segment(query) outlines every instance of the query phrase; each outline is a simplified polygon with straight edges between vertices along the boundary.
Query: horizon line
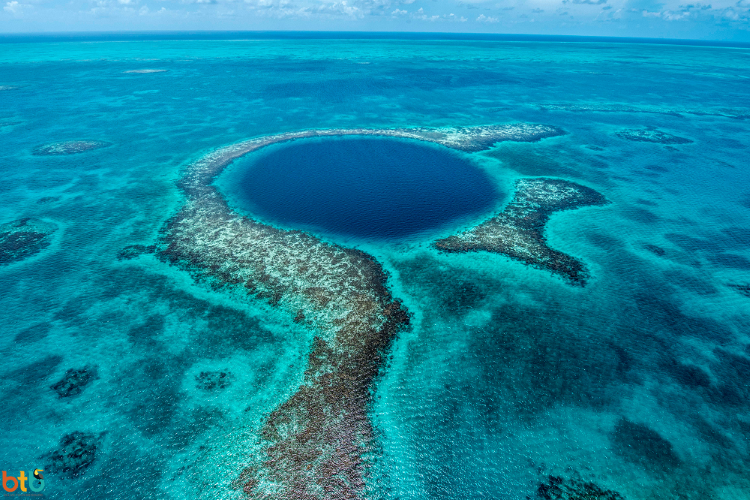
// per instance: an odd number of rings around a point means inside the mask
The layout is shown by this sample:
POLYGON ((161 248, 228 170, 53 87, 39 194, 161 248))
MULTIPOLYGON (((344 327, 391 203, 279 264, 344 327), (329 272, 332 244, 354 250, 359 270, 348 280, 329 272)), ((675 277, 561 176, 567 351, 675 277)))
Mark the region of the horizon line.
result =
POLYGON ((32 37, 60 38, 56 41, 75 41, 86 38, 109 37, 100 41, 116 41, 115 37, 131 37, 138 36, 153 40, 172 40, 179 41, 222 39, 217 36, 238 35, 253 35, 258 39, 394 39, 452 40, 523 41, 564 41, 581 43, 594 42, 673 45, 705 46, 739 48, 750 48, 750 42, 679 38, 645 37, 626 37, 587 35, 525 34, 463 32, 392 31, 346 30, 159 30, 79 31, 52 31, 0 33, 0 42, 4 43, 23 42, 32 37))

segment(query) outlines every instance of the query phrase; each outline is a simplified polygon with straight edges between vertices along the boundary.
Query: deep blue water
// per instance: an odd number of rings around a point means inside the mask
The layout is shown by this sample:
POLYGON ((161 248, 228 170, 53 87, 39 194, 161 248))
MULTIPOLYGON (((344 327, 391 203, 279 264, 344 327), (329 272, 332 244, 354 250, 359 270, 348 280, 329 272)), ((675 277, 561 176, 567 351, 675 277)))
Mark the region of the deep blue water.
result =
POLYGON ((302 227, 326 233, 372 239, 394 239, 443 226, 452 221, 487 212, 497 202, 498 194, 495 185, 483 170, 450 150, 409 141, 377 138, 329 138, 291 142, 259 153, 237 162, 244 173, 238 181, 240 194, 235 199, 245 210, 284 227, 302 227))
POLYGON ((126 245, 151 245, 185 200, 176 183, 185 166, 219 147, 258 136, 317 128, 474 126, 522 121, 558 126, 568 134, 536 143, 504 143, 471 157, 502 195, 521 177, 550 176, 585 184, 606 196, 610 205, 554 214, 544 233, 550 246, 580 259, 592 273, 587 287, 573 287, 548 272, 493 254, 443 255, 430 247, 430 231, 394 245, 375 241, 359 247, 375 256, 390 275, 388 286, 413 314, 411 329, 398 336, 381 375, 371 413, 379 446, 367 487, 371 499, 538 499, 538 485, 550 475, 579 478, 619 492, 626 500, 745 500, 750 498, 750 174, 747 163, 750 151, 750 52, 743 48, 592 42, 396 39, 143 40, 134 34, 128 42, 34 39, 3 43, 0 58, 0 226, 29 216, 57 227, 46 248, 28 259, 0 267, 0 469, 11 472, 43 466, 66 434, 81 432, 102 435, 94 460, 76 477, 48 472, 46 496, 57 499, 238 499, 230 485, 253 452, 260 425, 300 385, 314 332, 260 301, 249 306, 229 293, 214 290, 148 254, 126 261, 117 256, 126 245), (109 146, 70 156, 34 156, 37 147, 64 140, 105 141, 109 146), (96 366, 96 374, 80 394, 61 397, 53 388, 69 370, 96 366), (653 129, 691 141, 672 144, 632 141, 624 131, 653 129), (231 372, 228 383, 211 389, 202 373, 231 372), (142 69, 168 70, 151 74, 124 73, 142 69))

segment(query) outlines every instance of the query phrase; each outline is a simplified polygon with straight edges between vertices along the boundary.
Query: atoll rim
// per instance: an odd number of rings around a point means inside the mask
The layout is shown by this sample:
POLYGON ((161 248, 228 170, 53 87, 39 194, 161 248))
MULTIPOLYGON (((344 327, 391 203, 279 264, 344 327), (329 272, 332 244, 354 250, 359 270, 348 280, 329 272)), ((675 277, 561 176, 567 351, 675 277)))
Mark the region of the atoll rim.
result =
MULTIPOLYGON (((163 229, 157 247, 157 257, 191 273, 196 280, 208 283, 215 289, 225 289, 249 300, 260 299, 284 311, 295 323, 307 325, 316 332, 303 383, 297 391, 271 414, 259 433, 261 452, 248 458, 250 463, 233 484, 253 499, 274 490, 283 498, 364 498, 368 464, 363 458, 372 448, 374 435, 368 411, 373 399, 372 384, 397 334, 410 326, 410 316, 400 300, 393 297, 388 286, 389 276, 380 263, 362 251, 327 243, 303 231, 279 229, 233 211, 212 181, 234 159, 269 145, 302 138, 341 136, 377 136, 405 138, 433 142, 462 151, 482 151, 503 140, 532 142, 564 134, 560 129, 544 125, 516 124, 476 127, 313 130, 262 137, 219 149, 187 167, 178 183, 188 200, 163 229)), ((585 200, 587 191, 551 182, 541 187, 552 210, 585 200)), ((213 387, 215 375, 204 376, 213 387)))

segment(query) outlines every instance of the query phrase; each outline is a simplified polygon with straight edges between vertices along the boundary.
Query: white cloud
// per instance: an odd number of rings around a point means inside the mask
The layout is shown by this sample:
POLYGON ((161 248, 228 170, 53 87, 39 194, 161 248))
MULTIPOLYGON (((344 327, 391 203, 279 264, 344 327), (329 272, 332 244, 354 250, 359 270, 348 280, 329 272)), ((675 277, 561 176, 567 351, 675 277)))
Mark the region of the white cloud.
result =
POLYGON ((468 18, 462 17, 464 16, 459 17, 452 13, 451 13, 447 16, 445 16, 445 19, 451 21, 462 22, 466 22, 468 18))
POLYGON ((476 18, 476 22, 485 23, 495 23, 499 22, 499 18, 490 16, 486 16, 482 14, 476 18))
POLYGON ((354 18, 362 18, 366 12, 354 5, 350 5, 347 0, 343 0, 340 2, 336 2, 328 4, 324 4, 314 9, 314 12, 318 13, 327 14, 334 16, 342 16, 354 18))
MULTIPOLYGON (((289 0, 241 0, 256 14, 271 18, 325 18, 334 19, 339 18, 362 19, 369 16, 378 16, 396 18, 408 16, 418 19, 422 19, 424 15, 423 11, 411 14, 400 6, 411 4, 416 0, 295 0, 296 4, 289 0)), ((180 0, 184 3, 220 3, 224 4, 237 0, 180 0)), ((441 16, 432 16, 437 20, 441 16)))
POLYGON ((642 17, 665 20, 663 21, 676 21, 685 19, 700 20, 708 22, 712 20, 717 20, 722 17, 732 20, 745 20, 745 17, 738 14, 732 7, 726 8, 716 8, 709 4, 695 3, 697 4, 677 5, 673 5, 661 10, 652 10, 644 9, 639 11, 642 17))
POLYGON ((23 7, 18 1, 15 0, 7 2, 3 9, 8 12, 15 14, 20 12, 23 7))

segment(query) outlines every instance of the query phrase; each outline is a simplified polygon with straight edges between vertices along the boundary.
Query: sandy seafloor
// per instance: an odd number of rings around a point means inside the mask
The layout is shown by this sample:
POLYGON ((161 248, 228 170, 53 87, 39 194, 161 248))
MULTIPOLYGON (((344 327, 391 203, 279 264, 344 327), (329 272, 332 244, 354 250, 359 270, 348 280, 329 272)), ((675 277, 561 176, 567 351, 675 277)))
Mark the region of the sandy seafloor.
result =
POLYGON ((391 242, 326 236, 374 255, 390 274, 389 287, 413 315, 411 328, 399 334, 378 380, 371 414, 378 440, 369 462, 366 497, 381 499, 536 498, 550 475, 569 481, 591 481, 628 499, 750 499, 750 291, 750 150, 750 52, 746 49, 635 44, 463 41, 332 40, 130 41, 124 43, 41 41, 0 45, 0 225, 27 217, 58 225, 46 249, 24 260, 0 266, 0 463, 6 472, 42 467, 65 435, 78 431, 98 436, 94 460, 76 476, 47 472, 45 496, 63 499, 242 498, 230 485, 247 462, 263 419, 300 386, 313 333, 262 301, 249 304, 194 282, 187 274, 148 255, 118 261, 118 252, 130 244, 153 245, 166 220, 180 209, 183 196, 176 185, 181 168, 216 148, 257 136, 309 129, 467 126, 524 122, 558 126, 568 134, 534 143, 506 142, 472 157, 492 178, 507 203, 517 178, 543 176, 572 180, 600 191, 611 204, 554 214, 545 231, 550 246, 581 259, 592 276, 585 287, 574 286, 549 272, 492 253, 440 254, 429 243, 479 221, 462 219, 453 226, 391 242), (62 398, 51 388, 70 368, 95 367, 96 377, 78 394, 62 398), (67 140, 106 141, 107 147, 70 155, 33 155, 36 147, 67 140), (670 144, 628 140, 627 130, 664 132, 691 142, 670 144), (201 372, 226 372, 228 383, 207 383, 201 372))

